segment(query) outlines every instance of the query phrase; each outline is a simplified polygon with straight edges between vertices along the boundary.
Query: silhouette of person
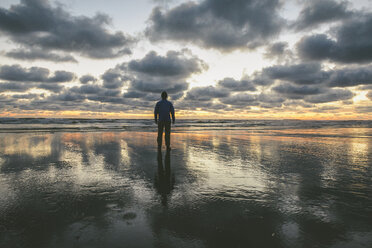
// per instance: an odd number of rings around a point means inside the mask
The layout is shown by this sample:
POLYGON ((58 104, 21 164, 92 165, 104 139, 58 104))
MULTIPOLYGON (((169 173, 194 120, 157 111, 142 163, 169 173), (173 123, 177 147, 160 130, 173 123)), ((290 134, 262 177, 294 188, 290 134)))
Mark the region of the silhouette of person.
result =
POLYGON ((159 149, 157 155, 158 169, 156 177, 155 175, 155 179, 154 183, 158 193, 160 194, 161 198, 162 205, 166 206, 167 204, 167 198, 169 194, 170 194, 174 187, 175 180, 174 175, 171 175, 170 156, 170 151, 168 150, 166 151, 165 160, 165 166, 163 167, 162 153, 159 149))
POLYGON ((162 143, 163 130, 165 129, 165 141, 167 149, 167 150, 171 150, 170 144, 170 140, 171 124, 170 113, 172 116, 173 125, 175 122, 175 113, 173 105, 170 101, 166 100, 168 96, 166 90, 161 93, 162 100, 161 100, 157 102, 155 107, 154 112, 155 123, 158 124, 158 134, 157 139, 158 149, 161 149, 162 143))

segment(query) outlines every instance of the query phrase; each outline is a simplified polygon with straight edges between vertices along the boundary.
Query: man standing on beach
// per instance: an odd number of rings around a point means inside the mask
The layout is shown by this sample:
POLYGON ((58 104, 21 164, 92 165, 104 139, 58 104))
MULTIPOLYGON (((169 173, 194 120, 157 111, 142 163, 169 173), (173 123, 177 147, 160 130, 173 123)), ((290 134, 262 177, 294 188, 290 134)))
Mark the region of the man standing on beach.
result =
POLYGON ((154 108, 154 113, 155 123, 158 124, 158 138, 157 136, 158 149, 161 149, 162 143, 163 130, 165 127, 165 141, 167 149, 167 150, 171 150, 170 143, 170 137, 171 125, 170 112, 172 116, 172 121, 174 125, 175 121, 175 116, 173 104, 167 100, 167 95, 168 97, 166 90, 161 93, 162 100, 156 103, 155 110, 154 108))

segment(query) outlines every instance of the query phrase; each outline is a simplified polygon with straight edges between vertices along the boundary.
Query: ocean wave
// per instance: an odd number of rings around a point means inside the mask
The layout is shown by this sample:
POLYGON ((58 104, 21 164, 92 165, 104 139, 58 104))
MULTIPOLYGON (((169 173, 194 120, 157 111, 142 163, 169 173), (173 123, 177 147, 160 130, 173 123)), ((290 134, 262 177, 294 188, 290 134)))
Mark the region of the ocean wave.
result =
MULTIPOLYGON (((131 130, 140 131, 152 130, 157 127, 152 119, 94 119, 72 118, 0 118, 0 132, 19 132, 42 131, 85 131, 106 130, 133 131, 131 130)), ((370 120, 317 121, 305 120, 226 120, 228 119, 216 120, 184 119, 176 120, 176 124, 172 127, 174 131, 201 130, 226 130, 230 129, 235 130, 272 130, 295 129, 311 129, 334 128, 372 128, 372 121, 370 120)))

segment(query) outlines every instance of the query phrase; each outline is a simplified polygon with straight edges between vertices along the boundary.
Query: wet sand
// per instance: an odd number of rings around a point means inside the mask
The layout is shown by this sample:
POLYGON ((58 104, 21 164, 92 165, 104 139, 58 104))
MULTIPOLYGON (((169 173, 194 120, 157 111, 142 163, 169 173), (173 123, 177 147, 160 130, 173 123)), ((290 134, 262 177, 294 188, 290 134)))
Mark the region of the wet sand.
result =
POLYGON ((160 154, 156 148, 156 134, 148 132, 56 132, 0 134, 0 247, 366 247, 372 243, 372 142, 369 129, 321 130, 279 130, 274 132, 254 133, 241 130, 184 132, 172 133, 172 149, 168 154, 164 148, 160 154))

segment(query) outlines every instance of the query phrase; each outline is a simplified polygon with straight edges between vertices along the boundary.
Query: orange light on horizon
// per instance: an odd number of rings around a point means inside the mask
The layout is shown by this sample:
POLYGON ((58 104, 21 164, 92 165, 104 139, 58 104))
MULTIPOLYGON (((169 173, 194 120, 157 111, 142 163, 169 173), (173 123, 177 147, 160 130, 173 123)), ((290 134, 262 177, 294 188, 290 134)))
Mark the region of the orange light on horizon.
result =
MULTIPOLYGON (((296 111, 283 110, 279 111, 274 109, 268 110, 269 109, 257 110, 245 110, 216 113, 203 110, 181 110, 176 112, 176 120, 179 119, 291 119, 314 120, 372 120, 372 115, 369 113, 359 113, 354 110, 354 108, 345 108, 343 112, 320 112, 304 111, 304 110, 296 112, 296 111)), ((92 118, 107 119, 153 119, 154 117, 152 111, 147 111, 140 113, 108 112, 77 111, 22 111, 18 113, 9 112, 4 112, 0 114, 0 117, 23 118, 75 118, 88 119, 92 118)))

